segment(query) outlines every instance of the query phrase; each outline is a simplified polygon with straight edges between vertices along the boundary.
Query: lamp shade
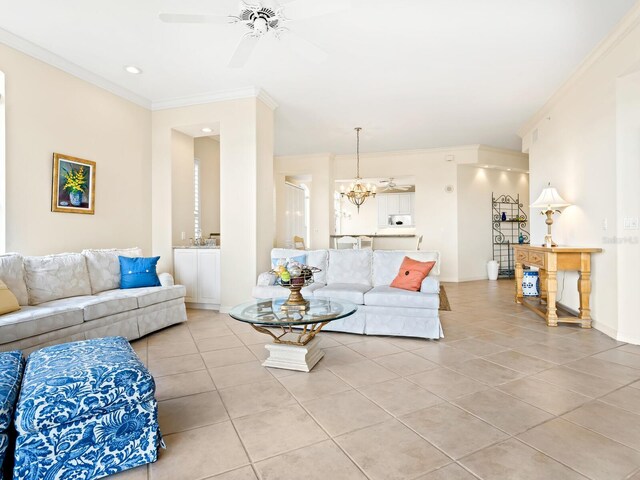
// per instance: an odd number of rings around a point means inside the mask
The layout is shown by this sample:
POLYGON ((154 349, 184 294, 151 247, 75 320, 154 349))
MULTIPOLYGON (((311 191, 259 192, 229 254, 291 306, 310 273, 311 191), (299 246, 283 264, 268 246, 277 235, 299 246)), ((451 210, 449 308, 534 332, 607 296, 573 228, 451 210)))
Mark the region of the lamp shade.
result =
POLYGON ((549 208, 549 209, 566 207, 571 205, 560 196, 555 187, 553 187, 549 184, 542 192, 538 198, 530 207, 537 208, 549 208))

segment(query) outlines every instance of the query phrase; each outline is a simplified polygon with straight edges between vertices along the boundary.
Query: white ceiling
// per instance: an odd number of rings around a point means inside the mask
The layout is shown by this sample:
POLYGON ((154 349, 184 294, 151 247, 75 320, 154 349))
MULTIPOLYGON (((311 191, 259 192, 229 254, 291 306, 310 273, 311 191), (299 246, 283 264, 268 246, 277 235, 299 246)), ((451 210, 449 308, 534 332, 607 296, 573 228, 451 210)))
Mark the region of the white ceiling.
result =
POLYGON ((633 0, 352 0, 350 9, 313 19, 290 21, 289 29, 327 51, 329 57, 320 65, 298 56, 286 39, 263 38, 246 66, 238 71, 225 66, 244 31, 242 25, 170 25, 158 21, 158 12, 234 14, 239 10, 237 0, 0 0, 0 27, 154 103, 257 86, 263 89, 280 105, 276 111, 276 154, 330 153, 352 153, 355 148, 354 126, 362 126, 361 152, 426 148, 477 143, 519 149, 517 129, 539 108, 634 4, 633 0), (136 77, 122 71, 125 64, 135 64, 145 71, 136 77))

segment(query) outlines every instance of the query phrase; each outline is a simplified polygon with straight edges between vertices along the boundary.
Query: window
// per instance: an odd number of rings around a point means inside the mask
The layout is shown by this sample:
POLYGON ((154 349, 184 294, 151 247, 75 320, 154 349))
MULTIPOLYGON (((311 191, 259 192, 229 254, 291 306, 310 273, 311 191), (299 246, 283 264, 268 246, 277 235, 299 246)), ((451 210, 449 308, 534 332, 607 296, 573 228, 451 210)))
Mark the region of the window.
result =
POLYGON ((199 238, 202 236, 200 220, 200 207, 201 203, 200 186, 200 163, 199 159, 195 158, 194 161, 194 232, 195 238, 199 238))

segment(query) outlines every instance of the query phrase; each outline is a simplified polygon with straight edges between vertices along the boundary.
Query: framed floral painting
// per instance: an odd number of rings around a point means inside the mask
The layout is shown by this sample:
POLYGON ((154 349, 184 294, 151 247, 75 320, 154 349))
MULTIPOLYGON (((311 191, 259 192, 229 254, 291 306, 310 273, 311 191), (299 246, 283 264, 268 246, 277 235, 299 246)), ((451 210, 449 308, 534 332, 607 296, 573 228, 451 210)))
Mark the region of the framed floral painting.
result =
POLYGON ((54 153, 53 160, 52 203, 52 212, 95 214, 95 186, 96 166, 95 162, 65 155, 54 153))

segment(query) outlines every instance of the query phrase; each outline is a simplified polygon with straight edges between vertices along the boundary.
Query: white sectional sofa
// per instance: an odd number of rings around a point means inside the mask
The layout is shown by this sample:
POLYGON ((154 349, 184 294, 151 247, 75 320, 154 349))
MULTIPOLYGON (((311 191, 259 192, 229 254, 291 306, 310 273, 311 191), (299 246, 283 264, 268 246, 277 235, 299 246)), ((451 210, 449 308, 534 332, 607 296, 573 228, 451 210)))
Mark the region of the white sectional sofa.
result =
MULTIPOLYGON (((305 251, 275 248, 271 253, 271 259, 296 257, 306 254, 306 263, 323 270, 314 275, 314 283, 302 289, 304 298, 334 298, 348 300, 358 305, 358 310, 354 315, 328 323, 323 329, 357 334, 407 336, 434 339, 444 338, 438 314, 440 259, 437 251, 416 251, 354 250, 349 249, 305 251), (405 256, 421 261, 436 261, 435 266, 422 283, 421 291, 413 292, 395 288, 389 286, 395 277, 405 256)), ((273 298, 286 297, 289 293, 287 289, 273 284, 274 276, 261 274, 252 292, 253 298, 273 298)))
POLYGON ((159 274, 162 286, 120 290, 120 272, 118 255, 133 257, 142 256, 140 249, 106 250, 86 250, 81 253, 73 253, 35 257, 12 254, 0 255, 0 278, 16 296, 22 308, 18 311, 0 316, 0 351, 19 349, 28 352, 48 345, 105 336, 121 336, 132 340, 170 325, 186 321, 185 288, 180 285, 173 285, 173 278, 168 274, 159 274))

